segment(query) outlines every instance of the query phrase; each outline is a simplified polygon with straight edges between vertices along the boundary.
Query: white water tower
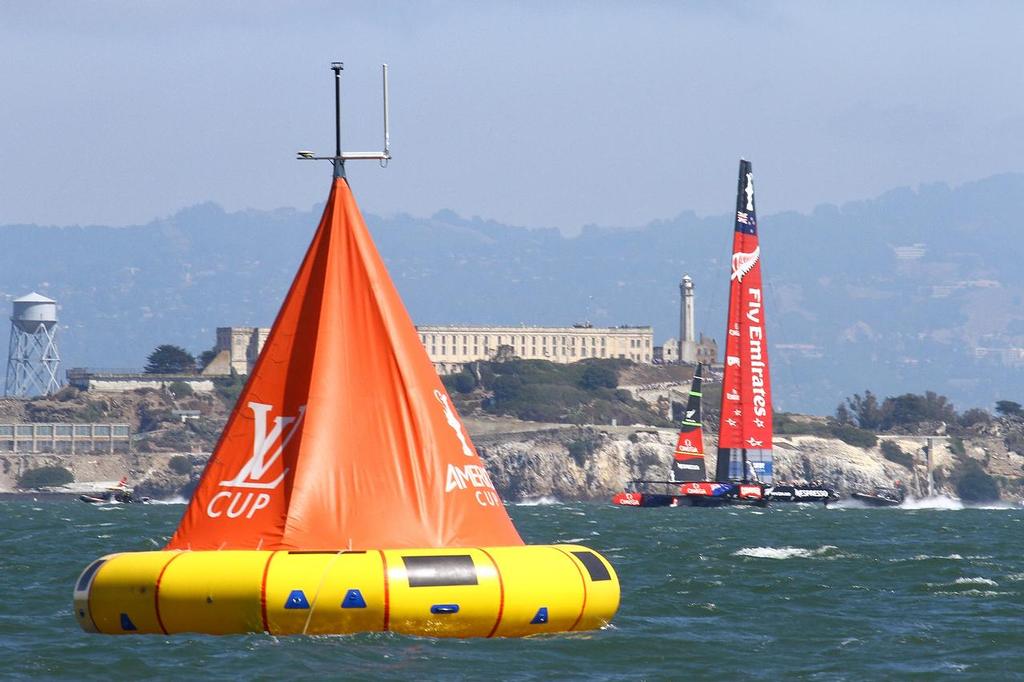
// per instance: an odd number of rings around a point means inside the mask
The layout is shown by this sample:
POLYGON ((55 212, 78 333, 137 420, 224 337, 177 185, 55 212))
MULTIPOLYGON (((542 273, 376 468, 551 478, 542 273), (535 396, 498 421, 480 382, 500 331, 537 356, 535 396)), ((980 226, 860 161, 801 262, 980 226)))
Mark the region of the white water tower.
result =
POLYGON ((48 395, 60 389, 58 377, 60 358, 56 342, 57 320, 57 302, 35 292, 12 301, 13 308, 4 396, 23 397, 40 394, 48 395))

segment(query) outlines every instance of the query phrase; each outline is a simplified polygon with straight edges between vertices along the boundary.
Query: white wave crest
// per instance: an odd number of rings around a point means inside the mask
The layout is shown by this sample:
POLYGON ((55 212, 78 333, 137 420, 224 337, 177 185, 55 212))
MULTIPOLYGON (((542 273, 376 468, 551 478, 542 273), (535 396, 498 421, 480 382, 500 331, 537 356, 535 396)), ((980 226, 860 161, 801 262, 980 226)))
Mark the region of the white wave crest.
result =
POLYGON ((959 510, 964 509, 964 505, 959 499, 953 498, 943 495, 937 495, 921 498, 907 498, 900 506, 901 509, 915 510, 959 510))
POLYGON ((982 577, 962 577, 955 580, 953 584, 960 585, 977 585, 998 586, 997 581, 982 577))
POLYGON ((810 558, 823 555, 838 548, 832 545, 825 545, 816 549, 812 549, 793 547, 782 547, 778 548, 770 547, 745 547, 733 553, 734 556, 740 556, 754 558, 777 559, 802 558, 810 558))
POLYGON ((933 594, 940 596, 952 596, 961 597, 966 596, 987 597, 1006 596, 1012 593, 990 590, 968 589, 970 590, 956 591, 938 591, 933 594))
POLYGON ((516 506, 544 506, 562 504, 562 502, 556 498, 548 496, 542 496, 537 498, 529 498, 513 503, 516 506))
POLYGON ((151 499, 149 504, 166 505, 170 505, 187 504, 189 500, 181 496, 177 496, 163 500, 151 499))

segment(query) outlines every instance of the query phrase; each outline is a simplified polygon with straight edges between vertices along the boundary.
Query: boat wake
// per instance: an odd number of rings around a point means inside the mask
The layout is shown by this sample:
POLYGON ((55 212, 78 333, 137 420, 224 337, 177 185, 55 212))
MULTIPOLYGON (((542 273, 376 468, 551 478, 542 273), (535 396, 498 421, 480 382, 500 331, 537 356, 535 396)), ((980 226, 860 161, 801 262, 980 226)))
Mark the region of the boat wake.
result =
POLYGON ((517 502, 511 503, 515 506, 546 506, 563 504, 562 502, 556 498, 548 496, 543 496, 536 498, 528 498, 517 502))
POLYGON ((816 549, 812 549, 793 547, 781 547, 777 548, 771 547, 745 547, 733 553, 733 556, 770 559, 811 558, 822 556, 835 551, 838 547, 831 545, 824 545, 816 549))
POLYGON ((958 499, 942 495, 938 495, 921 498, 908 497, 903 503, 898 508, 912 510, 960 510, 965 508, 964 504, 958 499))
POLYGON ((189 500, 181 496, 176 496, 163 500, 153 499, 149 501, 149 504, 160 505, 174 505, 187 504, 189 500))

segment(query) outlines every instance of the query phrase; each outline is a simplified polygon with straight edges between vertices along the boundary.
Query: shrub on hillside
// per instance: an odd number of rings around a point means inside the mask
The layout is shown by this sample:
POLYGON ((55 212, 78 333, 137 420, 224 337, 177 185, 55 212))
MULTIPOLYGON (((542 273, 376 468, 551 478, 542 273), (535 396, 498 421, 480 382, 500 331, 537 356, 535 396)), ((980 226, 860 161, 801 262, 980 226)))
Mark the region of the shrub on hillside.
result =
POLYGON ((214 381, 215 392, 225 406, 232 409, 236 403, 241 392, 245 385, 247 377, 234 373, 229 377, 221 378, 214 381))
POLYGON ((583 371, 579 381, 579 386, 586 390, 601 388, 615 389, 618 385, 618 376, 616 371, 608 365, 603 363, 586 363, 586 367, 583 371))
POLYGON ((971 408, 959 416, 959 425, 966 428, 980 424, 989 424, 992 419, 991 415, 985 410, 978 408, 971 408))
POLYGON ((567 447, 569 454, 578 466, 583 467, 596 450, 600 442, 600 437, 596 434, 584 434, 568 443, 567 447))
POLYGON ((166 428, 152 439, 152 443, 163 448, 182 451, 186 451, 191 449, 190 440, 187 429, 179 424, 166 428))
POLYGON ((168 467, 171 471, 180 475, 186 475, 191 473, 192 467, 191 463, 188 457, 181 455, 174 455, 168 462, 168 467))
POLYGON ((846 443, 857 447, 866 448, 874 447, 877 443, 877 436, 873 432, 850 425, 836 423, 829 426, 829 432, 836 438, 846 443))
POLYGON ((885 440, 880 444, 880 449, 884 457, 888 460, 909 469, 913 469, 914 463, 914 459, 912 455, 903 451, 898 444, 890 440, 885 440))
POLYGON ((1007 449, 1021 455, 1024 455, 1024 434, 1018 433, 1010 433, 1005 437, 1004 442, 1007 449))
POLYGON ((961 461, 961 471, 954 482, 957 494, 963 501, 980 503, 996 501, 1000 498, 999 488, 995 480, 985 472, 979 463, 970 459, 961 461))
POLYGON ((956 436, 953 436, 948 439, 948 446, 951 453, 958 457, 966 457, 966 450, 965 445, 962 439, 956 436))
POLYGON ((191 386, 187 383, 180 381, 175 381, 168 385, 168 390, 175 399, 194 396, 194 392, 191 386))
POLYGON ((74 400, 78 397, 80 392, 79 389, 69 385, 62 388, 51 395, 51 399, 61 402, 66 402, 74 400))
POLYGON ((170 410, 164 407, 151 405, 147 403, 141 403, 137 411, 139 419, 139 432, 147 432, 159 429, 165 423, 174 420, 174 416, 170 410))
POLYGON ((476 377, 470 372, 464 371, 454 375, 453 387, 456 391, 463 394, 471 393, 477 387, 477 382, 476 377))
POLYGON ((1024 408, 1021 404, 1014 401, 1005 400, 1001 400, 996 402, 996 412, 1005 417, 1024 417, 1024 408))
POLYGON ((71 471, 63 467, 55 466, 45 466, 39 468, 26 470, 17 479, 16 484, 18 488, 27 489, 54 486, 60 486, 74 481, 74 477, 71 471))

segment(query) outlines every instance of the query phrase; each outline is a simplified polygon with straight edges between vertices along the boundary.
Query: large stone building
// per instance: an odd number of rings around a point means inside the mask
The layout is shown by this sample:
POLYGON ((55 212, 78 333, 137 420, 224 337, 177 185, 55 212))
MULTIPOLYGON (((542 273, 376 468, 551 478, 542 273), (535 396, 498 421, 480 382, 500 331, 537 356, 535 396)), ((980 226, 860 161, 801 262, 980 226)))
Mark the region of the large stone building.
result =
POLYGON ((216 344, 214 348, 214 357, 203 370, 203 375, 228 375, 233 372, 240 375, 246 375, 250 373, 256 362, 269 334, 270 328, 248 327, 221 327, 216 329, 216 344))
MULTIPOLYGON (((525 359, 543 359, 560 363, 567 363, 589 358, 622 358, 649 364, 653 361, 653 328, 649 326, 596 327, 585 325, 566 327, 520 327, 429 325, 416 327, 420 338, 431 360, 442 373, 451 371, 468 362, 494 359, 501 353, 525 359)), ((216 355, 203 371, 204 375, 248 374, 252 369, 269 333, 267 328, 243 327, 223 327, 217 329, 216 355)))
MULTIPOLYGON (((717 364, 718 352, 717 342, 714 338, 705 337, 702 332, 693 344, 694 354, 694 360, 690 364, 703 363, 709 365, 717 364)), ((674 364, 679 363, 678 342, 676 338, 670 338, 661 345, 655 348, 654 359, 655 363, 674 364)))
POLYGON ((649 364, 653 361, 653 328, 649 326, 596 327, 585 325, 566 327, 508 327, 486 326, 425 325, 416 327, 421 340, 435 366, 444 373, 464 363, 492 359, 504 354, 525 359, 541 359, 559 363, 570 363, 589 358, 621 358, 649 364))

